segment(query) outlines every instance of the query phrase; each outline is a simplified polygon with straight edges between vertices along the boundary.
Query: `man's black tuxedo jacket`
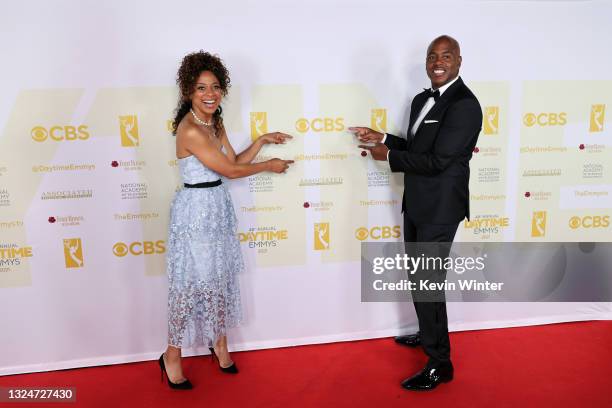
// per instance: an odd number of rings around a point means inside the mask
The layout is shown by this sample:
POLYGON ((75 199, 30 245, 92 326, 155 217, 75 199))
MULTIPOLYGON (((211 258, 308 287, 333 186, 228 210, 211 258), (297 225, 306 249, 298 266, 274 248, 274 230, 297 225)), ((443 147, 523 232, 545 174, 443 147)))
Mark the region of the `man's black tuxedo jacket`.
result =
POLYGON ((410 122, 406 139, 389 134, 384 143, 389 149, 389 162, 392 172, 403 172, 405 188, 402 208, 404 216, 408 217, 416 224, 456 224, 469 217, 469 164, 482 124, 482 113, 479 101, 459 77, 439 98, 424 118, 413 138, 410 131, 429 95, 426 90, 415 97, 411 105, 410 122))

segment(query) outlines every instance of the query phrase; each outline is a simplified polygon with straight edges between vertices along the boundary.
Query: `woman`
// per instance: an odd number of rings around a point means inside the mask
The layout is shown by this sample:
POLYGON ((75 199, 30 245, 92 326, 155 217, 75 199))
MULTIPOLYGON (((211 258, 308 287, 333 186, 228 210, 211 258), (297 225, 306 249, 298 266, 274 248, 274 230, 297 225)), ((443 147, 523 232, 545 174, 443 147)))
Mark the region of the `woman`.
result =
POLYGON ((185 188, 177 193, 172 203, 167 254, 167 266, 169 278, 168 319, 168 347, 159 359, 160 369, 167 374, 169 387, 179 389, 191 389, 192 385, 183 375, 181 364, 181 348, 206 344, 217 359, 222 372, 238 373, 236 365, 232 362, 227 347, 226 331, 241 321, 240 293, 236 274, 245 268, 236 234, 236 218, 230 196, 220 177, 239 178, 266 171, 284 173, 293 161, 274 159, 258 163, 251 163, 264 144, 270 143, 281 144, 292 137, 282 133, 265 134, 239 155, 235 153, 229 141, 223 123, 220 104, 230 85, 229 73, 220 59, 206 52, 201 51, 184 56, 176 81, 180 89, 180 98, 173 124, 173 132, 176 136, 176 154, 185 188))

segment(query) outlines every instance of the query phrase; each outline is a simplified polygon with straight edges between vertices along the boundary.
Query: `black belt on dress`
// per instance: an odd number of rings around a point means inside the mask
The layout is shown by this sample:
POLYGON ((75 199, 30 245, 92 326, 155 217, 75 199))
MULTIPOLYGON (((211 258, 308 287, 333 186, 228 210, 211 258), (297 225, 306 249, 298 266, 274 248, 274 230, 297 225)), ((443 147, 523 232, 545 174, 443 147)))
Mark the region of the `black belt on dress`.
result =
POLYGON ((218 186, 222 184, 222 180, 220 179, 215 181, 209 182, 204 182, 195 184, 191 184, 185 183, 184 186, 186 188, 209 188, 218 186))

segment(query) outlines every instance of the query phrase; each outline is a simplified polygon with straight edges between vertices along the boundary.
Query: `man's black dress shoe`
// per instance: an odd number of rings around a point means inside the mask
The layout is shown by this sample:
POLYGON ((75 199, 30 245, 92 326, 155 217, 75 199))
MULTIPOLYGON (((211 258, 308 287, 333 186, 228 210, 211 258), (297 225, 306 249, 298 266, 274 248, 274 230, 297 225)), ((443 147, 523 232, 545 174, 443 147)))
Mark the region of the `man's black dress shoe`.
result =
POLYGON ((395 342, 399 344, 408 346, 412 347, 416 347, 420 345, 421 344, 420 339, 420 332, 415 333, 417 334, 413 334, 398 336, 394 338, 395 342))
POLYGON ((425 391, 432 390, 440 384, 440 383, 449 382, 453 379, 454 370, 452 364, 449 364, 433 368, 426 367, 418 373, 402 382, 402 387, 408 390, 419 391, 425 391))

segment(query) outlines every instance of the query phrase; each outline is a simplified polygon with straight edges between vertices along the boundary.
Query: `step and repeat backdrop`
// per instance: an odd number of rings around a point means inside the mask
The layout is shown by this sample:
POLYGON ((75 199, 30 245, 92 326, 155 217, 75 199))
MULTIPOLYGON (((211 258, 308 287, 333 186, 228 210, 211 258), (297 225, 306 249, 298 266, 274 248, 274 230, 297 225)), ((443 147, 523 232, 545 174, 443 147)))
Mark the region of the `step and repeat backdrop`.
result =
MULTIPOLYGON (((612 35, 608 21, 612 7, 604 2, 457 2, 453 5, 406 4, 402 2, 314 1, 292 6, 276 1, 215 5, 187 1, 180 6, 140 2, 25 2, 7 5, 0 20, 7 33, 0 41, 3 60, 0 110, 0 347, 11 352, 0 354, 0 374, 7 374, 142 360, 157 357, 166 344, 166 242, 170 201, 181 185, 170 127, 178 95, 174 81, 182 55, 200 49, 220 54, 230 70, 233 85, 223 105, 226 128, 236 151, 244 148, 261 134, 279 130, 294 136, 285 146, 265 146, 256 160, 280 157, 296 161, 285 175, 264 173, 238 180, 228 180, 239 222, 238 236, 248 268, 241 278, 245 322, 228 335, 233 351, 387 336, 416 329, 416 318, 410 303, 364 303, 360 301, 360 243, 402 241, 402 177, 364 153, 347 127, 361 125, 404 136, 411 97, 428 85, 423 63, 428 43, 439 34, 451 34, 461 42, 463 59, 461 75, 481 101, 484 123, 471 163, 471 219, 459 225, 458 242, 505 241, 528 242, 588 241, 607 242, 612 238, 612 56, 601 52, 602 39, 612 35)), ((612 318, 610 303, 524 303, 452 304, 448 307, 451 330, 459 330, 612 318)), ((188 356, 203 350, 184 350, 188 356)))

